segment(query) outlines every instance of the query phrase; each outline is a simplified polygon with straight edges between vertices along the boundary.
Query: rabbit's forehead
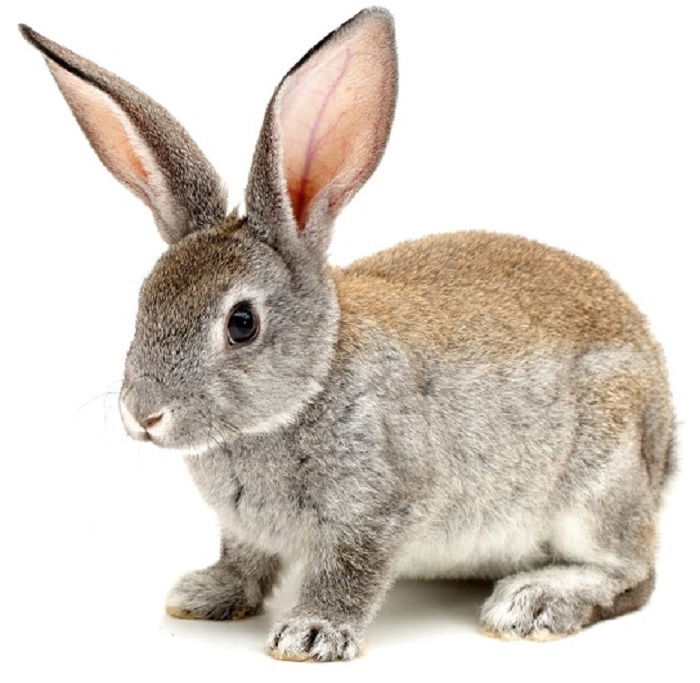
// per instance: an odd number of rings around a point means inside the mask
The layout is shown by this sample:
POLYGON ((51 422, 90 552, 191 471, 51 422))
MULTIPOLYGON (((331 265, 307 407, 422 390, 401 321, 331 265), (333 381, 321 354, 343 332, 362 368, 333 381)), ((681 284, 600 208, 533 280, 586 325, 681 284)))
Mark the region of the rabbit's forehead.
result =
POLYGON ((274 271, 274 264, 267 263, 265 250, 249 240, 234 237, 224 232, 213 232, 190 237, 175 245, 162 256, 144 283, 140 300, 140 317, 147 321, 163 324, 192 324, 217 314, 230 291, 247 287, 260 288, 274 271))

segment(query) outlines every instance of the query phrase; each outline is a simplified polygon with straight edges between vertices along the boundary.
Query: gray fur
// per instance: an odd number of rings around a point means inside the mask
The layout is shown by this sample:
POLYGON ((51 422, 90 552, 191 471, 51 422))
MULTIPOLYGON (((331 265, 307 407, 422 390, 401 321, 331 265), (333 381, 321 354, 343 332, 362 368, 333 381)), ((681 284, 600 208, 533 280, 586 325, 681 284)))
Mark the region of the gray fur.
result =
MULTIPOLYGON (((148 437, 160 446, 197 451, 186 456, 194 481, 220 518, 223 556, 215 566, 184 576, 168 598, 168 611, 180 617, 223 619, 257 613, 282 568, 302 561, 304 570, 298 605, 272 629, 267 648, 283 659, 349 659, 356 655, 367 627, 397 576, 491 577, 499 581, 482 611, 483 630, 501 637, 553 638, 644 605, 653 584, 656 514, 668 471, 672 443, 671 408, 663 360, 639 313, 609 279, 588 263, 521 239, 476 233, 431 238, 380 254, 340 272, 326 267, 318 243, 295 230, 278 169, 278 137, 269 106, 248 185, 248 217, 214 220, 172 244, 142 287, 135 337, 127 358, 122 398, 124 409, 139 422, 167 406, 169 427, 148 437), (230 348, 225 336, 227 310, 240 300, 252 301, 261 318, 260 335, 246 347, 230 348), (411 338, 401 314, 407 300, 416 314, 428 300, 450 310, 437 332, 426 326, 411 338), (550 282, 537 289, 538 272, 561 278, 557 296, 569 296, 559 314, 549 300, 550 282), (459 276, 491 256, 498 255, 483 277, 459 276), (570 295, 564 291, 578 277, 583 284, 570 295)), ((389 17, 372 9, 351 20, 344 31, 359 30, 368 16, 389 17)))

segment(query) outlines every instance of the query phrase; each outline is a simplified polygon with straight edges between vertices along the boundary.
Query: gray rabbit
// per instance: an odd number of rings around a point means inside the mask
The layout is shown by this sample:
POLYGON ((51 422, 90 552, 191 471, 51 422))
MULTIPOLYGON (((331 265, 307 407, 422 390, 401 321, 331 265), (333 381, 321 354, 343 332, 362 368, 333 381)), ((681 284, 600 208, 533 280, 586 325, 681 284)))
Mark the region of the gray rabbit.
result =
POLYGON ((315 46, 281 80, 266 110, 246 192, 246 212, 228 214, 224 186, 195 143, 167 111, 125 81, 23 26, 23 35, 40 50, 76 118, 104 165, 150 207, 168 248, 142 286, 134 339, 127 357, 119 407, 129 435, 184 454, 200 492, 219 515, 222 553, 216 565, 185 575, 169 594, 166 611, 174 617, 223 620, 257 614, 283 568, 300 561, 304 568, 298 604, 272 628, 267 651, 280 659, 347 660, 357 656, 367 627, 396 577, 484 577, 498 580, 480 615, 483 632, 500 638, 545 640, 573 633, 594 622, 638 609, 653 589, 657 512, 673 463, 673 416, 663 356, 636 307, 601 269, 574 256, 519 237, 479 232, 444 234, 402 244, 341 269, 328 266, 325 255, 335 217, 376 168, 390 132, 397 91, 397 68, 392 17, 386 10, 372 7, 359 13, 315 46))

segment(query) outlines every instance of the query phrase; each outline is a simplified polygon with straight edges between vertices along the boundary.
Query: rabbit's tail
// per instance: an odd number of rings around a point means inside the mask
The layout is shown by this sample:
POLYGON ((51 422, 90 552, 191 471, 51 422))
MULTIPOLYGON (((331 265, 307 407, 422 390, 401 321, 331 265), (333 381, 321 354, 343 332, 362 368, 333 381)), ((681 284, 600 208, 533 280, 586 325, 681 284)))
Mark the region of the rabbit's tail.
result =
POLYGON ((660 497, 677 468, 676 445, 676 423, 668 390, 663 390, 650 402, 643 417, 641 447, 643 460, 646 466, 651 487, 660 497))

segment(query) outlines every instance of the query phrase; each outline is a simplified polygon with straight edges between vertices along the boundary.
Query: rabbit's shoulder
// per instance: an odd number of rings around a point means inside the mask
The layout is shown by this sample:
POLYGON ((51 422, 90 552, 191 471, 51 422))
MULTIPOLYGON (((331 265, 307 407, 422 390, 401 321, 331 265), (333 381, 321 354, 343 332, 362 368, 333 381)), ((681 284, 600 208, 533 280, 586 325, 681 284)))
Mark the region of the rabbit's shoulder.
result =
POLYGON ((473 231, 432 235, 419 240, 404 242, 332 272, 336 285, 341 312, 342 333, 356 337, 374 325, 406 342, 447 352, 466 349, 503 355, 518 353, 533 346, 554 346, 585 347, 595 343, 626 342, 645 343, 647 336, 645 319, 615 282, 600 267, 568 253, 524 238, 503 234, 473 231))

